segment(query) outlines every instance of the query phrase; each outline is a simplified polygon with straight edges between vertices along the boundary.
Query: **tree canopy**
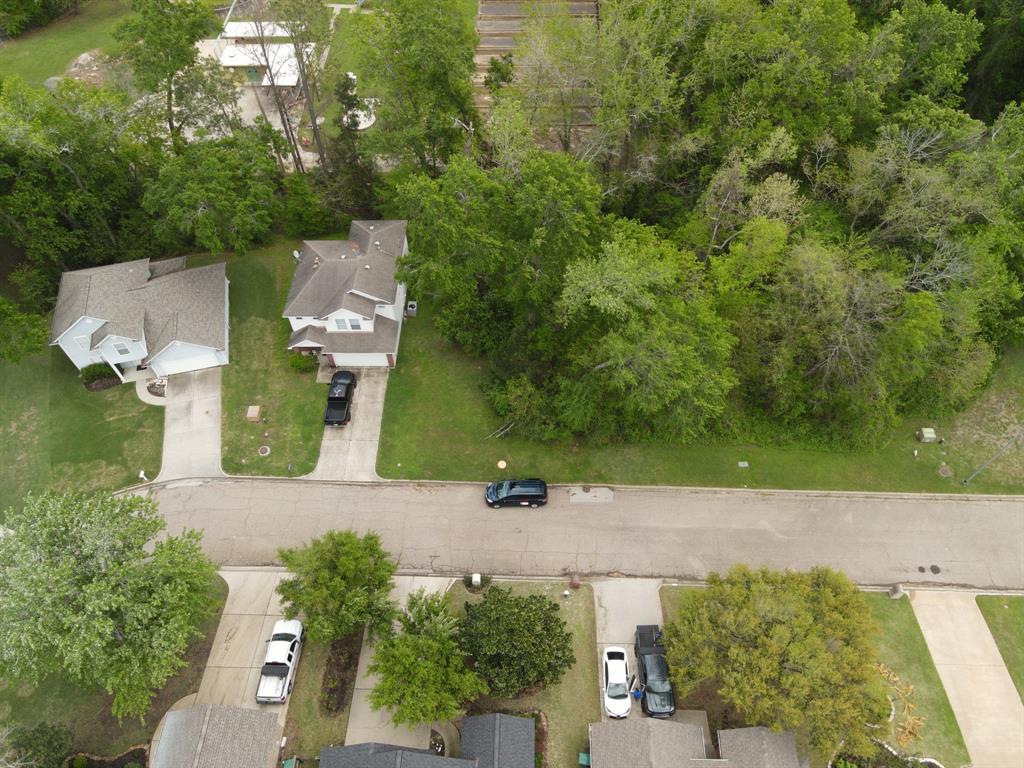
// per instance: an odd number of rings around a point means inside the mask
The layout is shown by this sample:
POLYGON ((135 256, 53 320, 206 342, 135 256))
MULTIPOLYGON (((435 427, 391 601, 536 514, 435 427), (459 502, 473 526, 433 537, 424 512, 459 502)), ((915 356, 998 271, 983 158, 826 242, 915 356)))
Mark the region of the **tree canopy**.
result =
POLYGON ((372 634, 386 634, 390 629, 394 608, 390 598, 396 564, 381 546, 379 535, 371 532, 361 537, 350 531, 331 531, 302 548, 279 550, 280 559, 293 575, 280 582, 277 589, 282 599, 285 615, 291 618, 302 616, 310 639, 320 642, 329 642, 369 627, 372 634))
POLYGON ((689 590, 665 629, 669 666, 678 695, 685 696, 704 680, 713 680, 719 696, 738 711, 746 724, 793 731, 825 760, 841 745, 850 754, 870 754, 873 749, 869 724, 882 722, 888 711, 882 680, 876 668, 874 636, 878 632, 865 599, 848 577, 824 567, 805 572, 756 570, 737 565, 725 575, 709 574, 707 589, 689 590))
POLYGON ((507 588, 489 587, 480 603, 466 602, 460 635, 461 647, 471 656, 473 668, 484 680, 492 696, 503 698, 512 697, 530 688, 557 684, 567 670, 575 664, 572 635, 567 629, 557 603, 542 594, 517 595, 507 588))
POLYGON ((49 674, 59 674, 83 686, 100 686, 113 695, 112 712, 117 717, 143 717, 155 692, 184 664, 183 655, 199 624, 211 609, 211 586, 216 570, 200 549, 200 533, 191 530, 177 536, 165 536, 165 524, 154 501, 132 494, 121 496, 47 493, 27 496, 22 509, 8 508, 0 548, 0 666, 3 675, 37 684, 49 674))

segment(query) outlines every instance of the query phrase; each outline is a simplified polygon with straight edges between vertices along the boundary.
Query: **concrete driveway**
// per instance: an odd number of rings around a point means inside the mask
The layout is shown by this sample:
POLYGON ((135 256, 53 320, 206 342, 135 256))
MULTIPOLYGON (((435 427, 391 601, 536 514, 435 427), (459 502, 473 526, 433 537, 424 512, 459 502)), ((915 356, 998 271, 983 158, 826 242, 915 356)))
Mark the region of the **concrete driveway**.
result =
MULTIPOLYGON (((600 688, 603 682, 603 671, 601 667, 600 651, 609 646, 620 646, 625 648, 631 677, 636 674, 636 659, 633 648, 635 628, 639 624, 663 624, 659 590, 663 582, 659 579, 604 579, 590 582, 593 588, 595 607, 596 636, 599 650, 597 683, 600 688)), ((629 717, 642 716, 641 707, 634 700, 629 717)), ((607 718, 602 709, 602 719, 607 718)))
POLYGON ((229 594, 194 704, 223 704, 252 709, 264 709, 275 712, 280 726, 284 726, 288 705, 262 705, 256 703, 255 698, 261 668, 273 625, 283 615, 275 587, 287 573, 282 569, 236 570, 231 569, 219 572, 228 584, 229 594))
POLYGON ((973 765, 983 768, 1019 768, 1024 765, 1024 707, 973 593, 963 592, 915 591, 912 595, 912 606, 960 728, 973 765))
POLYGON ((375 468, 388 375, 388 368, 355 369, 357 380, 352 406, 351 422, 343 427, 325 427, 317 466, 308 478, 317 480, 376 481, 380 479, 375 472, 375 468))
MULTIPOLYGON (((424 724, 411 728, 393 724, 387 711, 375 711, 370 707, 368 696, 377 679, 367 671, 373 655, 373 647, 365 640, 360 655, 357 676, 345 739, 346 745, 374 742, 423 749, 429 747, 430 733, 430 724, 424 724)), ((407 595, 421 587, 428 592, 444 593, 452 583, 450 578, 396 576, 392 597, 404 608, 407 595)))
POLYGON ((162 465, 158 480, 198 477, 214 477, 223 475, 221 468, 221 371, 219 367, 169 376, 167 381, 162 465))

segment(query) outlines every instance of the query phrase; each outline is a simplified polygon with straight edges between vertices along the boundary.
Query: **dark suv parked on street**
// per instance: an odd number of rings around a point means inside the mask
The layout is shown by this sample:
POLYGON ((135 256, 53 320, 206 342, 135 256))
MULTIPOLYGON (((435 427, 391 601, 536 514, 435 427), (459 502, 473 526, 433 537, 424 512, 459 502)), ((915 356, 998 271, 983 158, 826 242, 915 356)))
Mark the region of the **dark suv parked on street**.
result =
POLYGON ((499 481, 488 484, 485 494, 485 502, 493 508, 500 508, 506 506, 527 506, 536 508, 547 503, 547 487, 546 482, 540 479, 516 479, 499 481))

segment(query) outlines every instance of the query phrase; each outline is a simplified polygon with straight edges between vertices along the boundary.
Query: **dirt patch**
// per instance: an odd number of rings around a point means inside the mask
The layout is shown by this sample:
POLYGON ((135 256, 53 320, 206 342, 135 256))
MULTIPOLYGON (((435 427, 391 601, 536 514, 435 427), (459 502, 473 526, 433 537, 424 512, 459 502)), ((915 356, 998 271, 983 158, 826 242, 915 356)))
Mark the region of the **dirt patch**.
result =
POLYGON ((122 383, 115 375, 92 381, 83 385, 87 390, 94 392, 114 388, 118 386, 122 383))
POLYGON ((66 71, 66 76, 77 81, 94 86, 101 86, 105 84, 110 68, 110 58, 97 48, 85 52, 78 56, 68 67, 66 71))
POLYGON ((75 766, 75 758, 84 756, 85 762, 82 768, 124 768, 129 765, 147 765, 148 757, 148 747, 140 746, 132 749, 115 757, 109 758, 83 753, 74 756, 69 760, 68 765, 75 766))
POLYGON ((320 703, 321 711, 326 714, 334 714, 345 708, 350 700, 349 693, 353 688, 357 672, 358 661, 362 643, 362 632, 357 632, 333 642, 330 649, 321 686, 320 703))

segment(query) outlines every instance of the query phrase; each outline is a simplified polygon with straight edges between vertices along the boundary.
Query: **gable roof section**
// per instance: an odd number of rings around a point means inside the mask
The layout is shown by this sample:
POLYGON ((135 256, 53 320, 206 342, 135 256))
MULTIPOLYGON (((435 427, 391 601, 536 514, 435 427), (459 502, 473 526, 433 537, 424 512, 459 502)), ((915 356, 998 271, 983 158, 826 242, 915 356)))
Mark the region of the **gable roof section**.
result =
POLYGON ((463 720, 461 743, 463 757, 476 760, 479 768, 534 768, 535 724, 532 718, 520 717, 503 714, 489 714, 478 716, 468 717, 463 720))
POLYGON ((798 757, 794 735, 790 732, 776 732, 764 727, 749 727, 719 731, 719 746, 722 759, 731 768, 798 768, 800 762, 798 757))
POLYGON ((633 768, 677 768, 686 764, 686 759, 706 758, 702 729, 695 725, 657 720, 650 718, 634 718, 623 721, 608 721, 590 724, 591 759, 593 768, 622 768, 627 765, 633 768))
POLYGON ((96 345, 110 334, 136 340, 145 339, 150 358, 175 340, 218 349, 225 348, 227 330, 226 317, 225 265, 220 263, 198 268, 184 269, 184 257, 153 262, 146 259, 63 273, 51 328, 50 344, 54 343, 84 315, 104 321, 92 334, 92 346, 96 345))
POLYGON ((376 303, 392 304, 397 297, 396 262, 404 249, 406 221, 389 220, 385 221, 353 221, 348 240, 304 241, 302 258, 296 267, 283 314, 287 317, 324 317, 342 308, 370 317, 376 303), (367 296, 379 301, 368 300, 367 296))
POLYGON ((374 320, 374 329, 372 333, 362 332, 350 332, 332 333, 319 326, 308 326, 292 333, 287 346, 288 350, 303 344, 307 347, 312 344, 321 347, 323 352, 336 354, 395 353, 397 349, 399 322, 378 315, 374 320))
POLYGON ((320 768, 477 768, 476 761, 439 756, 429 751, 376 743, 364 743, 355 745, 323 748, 320 753, 320 768))
POLYGON ((150 764, 154 768, 272 768, 277 758, 277 715, 267 710, 254 710, 228 706, 207 704, 168 712, 150 764))

